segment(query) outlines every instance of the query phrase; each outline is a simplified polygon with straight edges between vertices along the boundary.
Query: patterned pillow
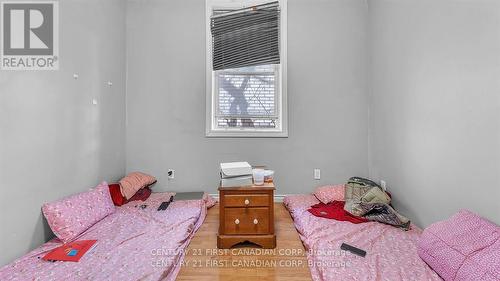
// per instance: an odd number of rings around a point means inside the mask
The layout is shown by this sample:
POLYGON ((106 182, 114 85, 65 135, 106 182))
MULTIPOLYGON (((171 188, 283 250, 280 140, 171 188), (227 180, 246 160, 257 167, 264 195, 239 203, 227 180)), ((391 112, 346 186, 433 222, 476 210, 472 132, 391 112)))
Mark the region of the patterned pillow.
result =
POLYGON ((330 185, 318 187, 313 194, 319 201, 325 204, 327 204, 333 201, 345 201, 345 187, 344 183, 339 185, 330 185))
POLYGON ((115 211, 115 207, 110 195, 108 186, 106 182, 103 182, 95 188, 89 191, 69 196, 51 203, 45 203, 42 207, 42 211, 51 229, 58 238, 65 243, 69 242, 85 231, 99 221, 115 211))
POLYGON ((119 181, 121 188, 122 195, 128 200, 139 190, 143 188, 151 185, 156 182, 156 178, 150 175, 144 173, 138 172, 132 172, 123 178, 119 181))

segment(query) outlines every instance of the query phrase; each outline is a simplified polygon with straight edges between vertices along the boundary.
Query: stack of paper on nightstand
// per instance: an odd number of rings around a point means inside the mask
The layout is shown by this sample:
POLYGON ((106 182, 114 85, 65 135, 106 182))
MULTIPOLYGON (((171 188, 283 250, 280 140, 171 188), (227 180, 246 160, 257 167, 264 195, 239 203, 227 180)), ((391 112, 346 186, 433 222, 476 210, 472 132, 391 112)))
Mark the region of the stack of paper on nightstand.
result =
POLYGON ((246 186, 250 186, 253 184, 252 173, 252 169, 251 165, 247 162, 232 162, 230 163, 221 163, 220 166, 221 183, 221 187, 229 187, 246 186))

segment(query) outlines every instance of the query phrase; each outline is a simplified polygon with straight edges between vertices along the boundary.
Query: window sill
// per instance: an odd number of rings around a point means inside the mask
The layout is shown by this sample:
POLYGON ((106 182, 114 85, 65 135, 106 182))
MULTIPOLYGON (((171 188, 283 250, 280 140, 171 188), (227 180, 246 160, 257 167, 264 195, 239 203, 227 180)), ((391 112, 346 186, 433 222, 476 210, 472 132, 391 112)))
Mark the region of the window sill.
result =
POLYGON ((208 138, 288 138, 288 132, 286 131, 243 131, 231 130, 211 130, 207 131, 205 136, 208 138))

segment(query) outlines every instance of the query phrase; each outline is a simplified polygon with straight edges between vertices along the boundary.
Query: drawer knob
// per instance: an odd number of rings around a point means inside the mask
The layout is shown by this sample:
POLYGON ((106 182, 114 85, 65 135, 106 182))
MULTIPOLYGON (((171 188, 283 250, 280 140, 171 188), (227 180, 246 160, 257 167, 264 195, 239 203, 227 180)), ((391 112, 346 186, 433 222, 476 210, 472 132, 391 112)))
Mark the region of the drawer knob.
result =
POLYGON ((246 204, 244 205, 249 205, 250 203, 251 202, 247 199, 246 198, 244 202, 246 204))
POLYGON ((253 222, 256 226, 258 224, 258 220, 256 219, 254 219, 253 222))
POLYGON ((237 225, 240 223, 239 219, 237 219, 233 222, 237 225))

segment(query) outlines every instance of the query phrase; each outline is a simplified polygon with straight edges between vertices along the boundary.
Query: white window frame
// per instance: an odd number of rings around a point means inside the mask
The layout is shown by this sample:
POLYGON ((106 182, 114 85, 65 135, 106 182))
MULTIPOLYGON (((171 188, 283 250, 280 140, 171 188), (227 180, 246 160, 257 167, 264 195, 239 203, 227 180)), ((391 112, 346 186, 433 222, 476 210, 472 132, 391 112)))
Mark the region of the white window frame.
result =
POLYGON ((242 8, 272 2, 272 0, 206 0, 206 137, 288 137, 287 92, 287 0, 279 0, 280 6, 280 35, 281 39, 280 46, 280 57, 279 74, 276 78, 278 79, 277 96, 277 101, 278 128, 271 129, 265 128, 216 128, 215 121, 215 115, 217 103, 215 99, 216 84, 215 73, 212 67, 212 39, 210 27, 210 18, 214 9, 233 8, 242 8))

